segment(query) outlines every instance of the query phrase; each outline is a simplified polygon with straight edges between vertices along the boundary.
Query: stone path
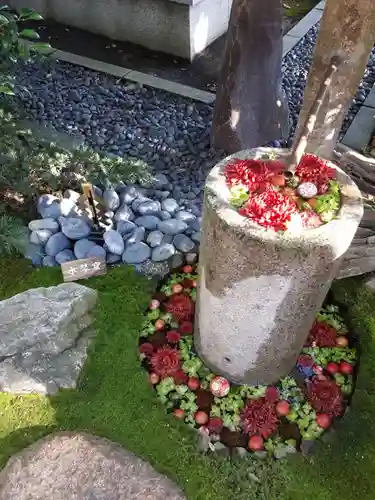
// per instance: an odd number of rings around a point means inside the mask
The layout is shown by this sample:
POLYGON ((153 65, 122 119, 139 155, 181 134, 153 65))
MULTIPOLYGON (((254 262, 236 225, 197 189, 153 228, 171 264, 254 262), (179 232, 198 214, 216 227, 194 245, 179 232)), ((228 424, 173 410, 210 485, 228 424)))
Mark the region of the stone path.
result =
POLYGON ((167 478, 154 471, 151 466, 113 442, 87 434, 63 432, 50 436, 36 443, 12 458, 0 475, 0 500, 142 500, 184 500, 185 497, 179 488, 167 478))

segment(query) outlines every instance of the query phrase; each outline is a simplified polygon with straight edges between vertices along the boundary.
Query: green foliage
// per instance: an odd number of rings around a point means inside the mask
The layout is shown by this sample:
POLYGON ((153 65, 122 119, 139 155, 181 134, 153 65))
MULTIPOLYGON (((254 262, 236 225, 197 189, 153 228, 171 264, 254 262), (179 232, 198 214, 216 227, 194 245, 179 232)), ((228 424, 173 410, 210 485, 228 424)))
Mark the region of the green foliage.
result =
POLYGON ((249 198, 249 194, 247 188, 243 186, 233 186, 230 190, 230 201, 231 205, 237 208, 241 207, 246 203, 249 198))
POLYGON ((326 194, 315 197, 316 203, 314 206, 314 210, 319 214, 321 218, 324 222, 328 222, 333 219, 336 215, 340 207, 341 202, 340 195, 340 190, 339 185, 337 181, 329 181, 329 188, 326 194))
POLYGON ((0 256, 2 256, 14 253, 18 253, 22 254, 28 242, 28 232, 26 228, 19 219, 6 214, 0 214, 0 256))
POLYGON ((30 42, 27 40, 38 40, 39 36, 37 32, 31 29, 19 29, 19 25, 27 21, 34 20, 40 20, 43 18, 32 9, 26 8, 21 9, 19 14, 12 12, 6 4, 0 7, 0 94, 13 95, 14 81, 11 72, 12 67, 16 64, 19 59, 27 60, 37 53, 42 53, 47 50, 51 49, 50 44, 30 42))
POLYGON ((79 189, 82 182, 88 182, 117 183, 121 180, 130 182, 147 181, 150 177, 147 164, 137 159, 108 156, 99 154, 86 147, 82 147, 74 151, 63 149, 52 143, 41 142, 30 130, 21 127, 14 114, 0 109, 0 184, 10 191, 19 193, 27 197, 34 197, 43 192, 54 192, 68 188, 79 189))

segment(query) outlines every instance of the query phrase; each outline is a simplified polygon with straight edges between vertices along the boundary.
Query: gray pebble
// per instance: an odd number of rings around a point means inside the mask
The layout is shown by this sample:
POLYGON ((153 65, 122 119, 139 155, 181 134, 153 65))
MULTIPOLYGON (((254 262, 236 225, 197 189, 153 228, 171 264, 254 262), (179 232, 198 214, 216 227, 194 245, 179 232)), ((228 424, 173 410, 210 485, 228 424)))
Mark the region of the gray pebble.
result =
POLYGON ((45 218, 43 219, 37 219, 29 222, 28 226, 30 230, 30 231, 47 230, 51 232, 51 233, 55 233, 59 231, 59 225, 57 221, 55 219, 51 218, 45 218))
POLYGON ((152 248, 157 246, 160 245, 163 239, 164 235, 161 231, 155 230, 156 231, 151 231, 147 237, 146 241, 152 248))
POLYGON ((87 258, 92 257, 106 257, 106 251, 102 246, 95 244, 95 245, 91 247, 87 253, 87 258))
POLYGON ((58 253, 66 249, 70 248, 70 242, 66 236, 61 232, 59 232, 52 235, 47 242, 46 246, 45 247, 45 253, 49 256, 55 257, 58 253))
POLYGON ((106 257, 106 260, 108 264, 114 264, 121 261, 121 255, 114 254, 112 253, 108 253, 106 257))
POLYGON ((154 215, 147 215, 139 217, 134 221, 136 225, 146 228, 148 230, 155 230, 160 222, 160 219, 154 215))
POLYGON ((116 230, 122 235, 126 234, 131 233, 135 230, 136 226, 134 222, 128 221, 120 221, 117 225, 116 230))
POLYGON ((180 221, 176 219, 168 219, 170 220, 161 221, 158 226, 159 230, 166 234, 176 235, 176 234, 184 232, 187 228, 188 227, 186 223, 182 221, 180 221))
POLYGON ((160 211, 161 207, 160 202, 155 200, 148 200, 141 203, 137 206, 137 211, 142 215, 151 215, 156 213, 160 211))
POLYGON ((97 246, 94 242, 87 239, 82 239, 77 241, 74 245, 74 253, 77 259, 82 259, 87 258, 89 252, 92 247, 97 246))
POLYGON ((86 237, 90 234, 91 230, 90 226, 86 223, 83 219, 75 217, 63 218, 65 217, 60 217, 59 220, 62 228, 62 232, 69 238, 73 240, 78 240, 86 237))
POLYGON ((108 248, 109 252, 114 254, 121 255, 124 251, 124 242, 120 233, 114 230, 109 230, 104 233, 103 238, 108 248))
POLYGON ((168 211, 162 210, 159 213, 158 211, 158 216, 163 220, 167 220, 172 218, 172 216, 168 211))
POLYGON ((175 251, 175 247, 171 244, 166 243, 160 245, 156 247, 152 250, 152 255, 151 257, 153 261, 158 262, 166 260, 174 255, 175 251))
POLYGON ((76 260, 76 258, 72 250, 68 249, 67 249, 58 253, 55 258, 57 263, 60 264, 65 263, 63 262, 68 262, 76 260))
POLYGON ((40 244, 45 245, 48 240, 52 235, 53 233, 49 230, 45 229, 41 229, 41 230, 32 231, 30 235, 30 242, 37 245, 40 244))
POLYGON ((165 174, 164 174, 158 173, 160 174, 156 174, 153 179, 153 186, 157 189, 161 189, 169 185, 169 181, 165 174))
POLYGON ((174 213, 179 207, 178 203, 177 202, 174 198, 168 198, 164 200, 163 200, 161 204, 161 206, 162 210, 166 211, 169 213, 174 213))
POLYGON ((177 234, 173 239, 173 243, 177 249, 181 251, 186 253, 193 249, 195 247, 195 243, 187 236, 183 234, 177 234))
POLYGON ((175 218, 178 220, 180 220, 185 222, 190 225, 191 222, 196 220, 196 219, 195 215, 189 212, 181 210, 175 213, 175 218))
POLYGON ((126 204, 122 204, 116 212, 114 218, 116 222, 125 221, 131 221, 134 219, 134 215, 131 209, 126 204))
POLYGON ((107 210, 114 211, 118 210, 117 209, 120 205, 120 201, 119 197, 117 193, 114 189, 110 188, 112 189, 106 189, 103 193, 103 203, 107 210))
POLYGON ((125 251, 122 256, 123 262, 130 264, 138 264, 143 262, 150 258, 151 254, 151 250, 149 246, 142 242, 141 242, 130 245, 128 245, 125 251))
POLYGON ((143 241, 145 236, 145 228, 143 227, 137 227, 130 237, 128 238, 127 239, 127 246, 130 245, 132 245, 143 241))

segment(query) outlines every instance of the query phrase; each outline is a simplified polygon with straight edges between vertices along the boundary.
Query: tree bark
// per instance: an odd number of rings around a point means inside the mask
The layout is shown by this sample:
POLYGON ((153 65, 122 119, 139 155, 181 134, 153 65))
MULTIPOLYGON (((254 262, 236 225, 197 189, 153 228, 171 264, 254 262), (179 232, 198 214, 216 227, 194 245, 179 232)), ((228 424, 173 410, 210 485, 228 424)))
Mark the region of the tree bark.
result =
POLYGON ((212 129, 211 141, 213 146, 230 153, 263 145, 274 140, 288 137, 288 109, 286 99, 281 88, 281 70, 283 30, 282 32, 283 12, 281 0, 233 0, 221 72, 219 80, 212 129))

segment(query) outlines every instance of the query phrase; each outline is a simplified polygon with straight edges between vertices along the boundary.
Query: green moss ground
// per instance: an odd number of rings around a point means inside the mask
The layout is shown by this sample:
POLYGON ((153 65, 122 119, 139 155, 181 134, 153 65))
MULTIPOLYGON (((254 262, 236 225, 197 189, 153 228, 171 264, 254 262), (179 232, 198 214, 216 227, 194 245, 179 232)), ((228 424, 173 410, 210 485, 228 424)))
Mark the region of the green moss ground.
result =
MULTIPOLYGON (((109 272, 107 276, 90 280, 87 284, 99 290, 99 302, 96 315, 97 338, 93 344, 77 391, 64 391, 51 398, 33 396, 23 397, 0 394, 0 467, 4 465, 12 454, 45 435, 61 429, 83 430, 115 440, 144 459, 149 460, 156 469, 176 480, 186 492, 188 500, 336 500, 349 499, 372 500, 375 483, 375 370, 373 361, 375 356, 375 300, 371 293, 355 280, 340 281, 334 288, 338 299, 349 307, 352 321, 361 338, 362 353, 360 374, 351 412, 340 424, 328 443, 322 444, 313 458, 308 460, 297 457, 288 462, 231 461, 223 459, 212 459, 197 452, 195 434, 180 422, 167 415, 147 383, 145 374, 139 367, 136 344, 143 312, 149 298, 151 284, 123 265, 109 272)), ((25 260, 2 260, 0 268, 0 300, 29 288, 59 284, 61 271, 48 268, 37 270, 31 268, 25 260)))

